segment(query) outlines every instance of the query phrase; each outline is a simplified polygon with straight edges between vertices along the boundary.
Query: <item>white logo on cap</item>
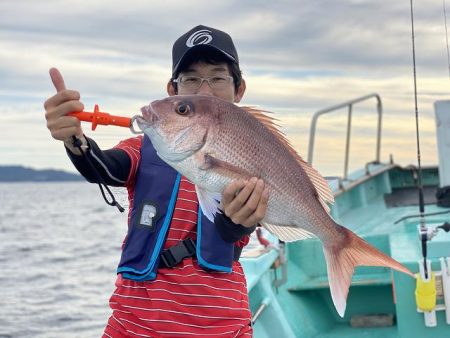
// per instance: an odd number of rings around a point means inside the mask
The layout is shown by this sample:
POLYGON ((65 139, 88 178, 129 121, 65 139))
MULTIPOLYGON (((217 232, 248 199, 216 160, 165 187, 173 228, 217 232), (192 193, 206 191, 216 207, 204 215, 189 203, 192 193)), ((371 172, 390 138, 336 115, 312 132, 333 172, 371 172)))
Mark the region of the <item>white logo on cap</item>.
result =
POLYGON ((188 38, 186 42, 186 46, 190 48, 196 45, 203 44, 207 44, 211 42, 212 40, 211 31, 204 29, 205 30, 200 30, 195 32, 188 38))

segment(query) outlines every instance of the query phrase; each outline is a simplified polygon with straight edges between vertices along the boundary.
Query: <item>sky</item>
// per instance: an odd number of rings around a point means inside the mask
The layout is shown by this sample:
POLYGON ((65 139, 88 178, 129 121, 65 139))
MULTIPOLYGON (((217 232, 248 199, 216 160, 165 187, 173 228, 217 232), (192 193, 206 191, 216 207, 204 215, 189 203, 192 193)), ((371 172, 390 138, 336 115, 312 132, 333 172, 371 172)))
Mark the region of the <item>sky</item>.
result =
MULTIPOLYGON (((177 38, 198 24, 202 24, 226 31, 232 36, 239 53, 240 64, 248 87, 241 105, 254 105, 274 113, 281 128, 301 156, 307 158, 310 125, 313 114, 321 109, 372 93, 379 93, 383 103, 381 161, 388 162, 391 155, 397 164, 406 165, 417 164, 415 133, 410 1, 374 0, 300 0, 258 1, 254 0, 126 1, 0 0, 0 165, 22 165, 38 169, 53 168, 75 172, 64 151, 62 143, 52 139, 46 127, 43 102, 56 93, 48 75, 49 68, 57 67, 64 76, 67 87, 79 91, 87 111, 92 111, 94 104, 99 104, 102 111, 129 117, 137 115, 143 105, 166 96, 166 84, 171 74, 171 47, 177 38)), ((418 103, 422 164, 431 165, 437 163, 437 156, 433 102, 449 99, 450 79, 443 5, 442 1, 421 0, 414 3, 418 103)), ((313 165, 325 175, 342 175, 345 147, 346 109, 340 109, 337 113, 321 117, 318 124, 313 165)), ((354 106, 350 151, 350 171, 375 159, 376 113, 374 99, 354 106)), ((103 148, 110 148, 122 139, 133 135, 125 128, 99 126, 96 131, 91 131, 89 124, 83 124, 83 131, 103 148)))

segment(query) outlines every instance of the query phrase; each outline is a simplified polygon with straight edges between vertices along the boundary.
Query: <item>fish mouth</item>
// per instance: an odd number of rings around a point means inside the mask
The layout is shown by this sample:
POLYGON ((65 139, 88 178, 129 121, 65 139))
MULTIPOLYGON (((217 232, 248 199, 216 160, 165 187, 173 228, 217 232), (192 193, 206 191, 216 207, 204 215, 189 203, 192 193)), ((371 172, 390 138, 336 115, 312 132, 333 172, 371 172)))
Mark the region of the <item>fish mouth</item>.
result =
POLYGON ((150 124, 154 124, 155 122, 159 120, 159 117, 155 110, 153 109, 152 104, 151 102, 150 104, 141 108, 141 111, 145 120, 150 124))
POLYGON ((136 121, 138 125, 141 130, 145 130, 144 129, 154 125, 158 120, 159 122, 159 117, 157 113, 155 111, 152 106, 152 102, 150 104, 141 108, 142 117, 140 116, 137 117, 136 121))

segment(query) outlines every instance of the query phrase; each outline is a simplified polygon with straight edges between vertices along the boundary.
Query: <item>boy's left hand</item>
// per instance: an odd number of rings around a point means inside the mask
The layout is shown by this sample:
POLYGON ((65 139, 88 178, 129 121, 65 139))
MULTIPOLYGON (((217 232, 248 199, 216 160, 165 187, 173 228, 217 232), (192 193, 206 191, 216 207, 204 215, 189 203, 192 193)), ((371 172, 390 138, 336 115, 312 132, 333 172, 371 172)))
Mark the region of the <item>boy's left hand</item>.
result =
POLYGON ((229 184, 223 191, 221 204, 224 214, 231 219, 233 223, 242 225, 246 227, 251 227, 260 222, 265 216, 267 210, 269 195, 268 190, 263 180, 254 177, 247 181, 241 180, 236 180, 229 184))

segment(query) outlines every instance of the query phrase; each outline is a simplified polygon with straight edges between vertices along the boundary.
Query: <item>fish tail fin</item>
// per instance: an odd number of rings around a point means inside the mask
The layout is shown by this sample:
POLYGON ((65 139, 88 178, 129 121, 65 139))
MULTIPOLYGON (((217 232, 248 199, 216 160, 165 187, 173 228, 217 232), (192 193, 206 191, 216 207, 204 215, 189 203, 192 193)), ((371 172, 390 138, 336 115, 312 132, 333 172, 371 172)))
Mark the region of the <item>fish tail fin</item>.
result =
POLYGON ((342 318, 346 308, 346 302, 353 273, 356 266, 378 266, 389 267, 414 277, 414 275, 405 267, 394 259, 383 253, 349 230, 343 227, 338 225, 343 233, 345 239, 339 244, 328 245, 324 244, 324 252, 327 264, 328 276, 332 299, 337 311, 342 318))

